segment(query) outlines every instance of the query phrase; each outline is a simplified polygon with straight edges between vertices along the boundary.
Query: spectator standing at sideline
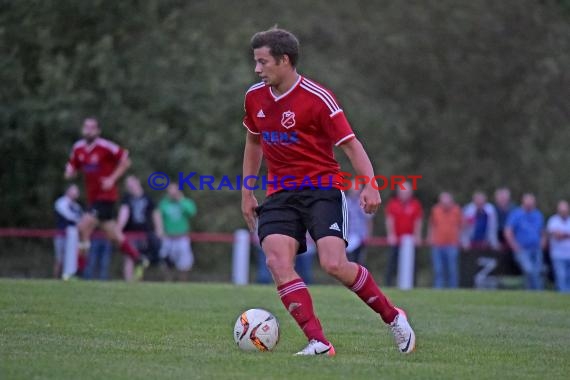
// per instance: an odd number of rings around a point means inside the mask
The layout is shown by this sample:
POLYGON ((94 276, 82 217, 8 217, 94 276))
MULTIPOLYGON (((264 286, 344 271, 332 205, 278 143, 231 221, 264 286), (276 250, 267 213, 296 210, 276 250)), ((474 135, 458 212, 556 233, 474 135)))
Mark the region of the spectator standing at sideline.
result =
POLYGON ((549 238, 550 252, 555 279, 556 286, 559 291, 565 293, 570 293, 570 213, 568 201, 560 200, 557 206, 557 213, 549 218, 547 225, 547 230, 549 238))
POLYGON ((487 196, 482 192, 478 191, 473 194, 472 202, 466 205, 463 210, 464 226, 462 237, 462 245, 464 249, 487 249, 491 248, 496 250, 500 249, 497 236, 497 218, 494 206, 487 202, 487 196))
POLYGON ((372 235, 373 221, 373 215, 365 213, 360 204, 360 194, 362 190, 362 184, 360 189, 355 188, 357 187, 356 181, 353 181, 353 186, 348 190, 346 195, 348 218, 348 245, 346 249, 347 251, 348 260, 359 264, 364 265, 366 258, 366 240, 372 235))
POLYGON ((501 187, 496 190, 494 197, 495 202, 493 206, 494 206, 497 217, 497 236, 499 243, 504 246, 508 247, 504 234, 505 226, 507 220, 510 213, 515 209, 515 205, 511 201, 511 194, 509 189, 505 187, 501 187))
POLYGON ((160 251, 160 257, 165 260, 166 264, 173 267, 178 271, 178 281, 186 281, 188 278, 188 274, 193 265, 194 257, 191 247, 190 237, 188 235, 190 231, 190 219, 196 215, 197 211, 195 203, 190 199, 185 197, 183 193, 179 190, 177 183, 171 183, 167 188, 167 196, 162 199, 159 203, 157 213, 160 216, 156 218, 158 235, 162 238, 162 243, 160 251))
MULTIPOLYGON (((138 250, 149 258, 151 263, 158 262, 158 251, 160 247, 160 242, 155 232, 156 219, 160 217, 158 213, 154 213, 155 205, 153 201, 144 191, 139 179, 133 175, 129 175, 125 180, 126 192, 121 201, 118 218, 118 226, 121 231, 127 232, 139 233, 133 238, 129 238, 138 250)), ((134 262, 131 257, 125 255, 123 265, 123 276, 126 281, 132 280, 134 268, 134 262)))
POLYGON ((111 263, 113 247, 111 242, 100 232, 96 231, 92 236, 91 245, 89 250, 89 254, 84 274, 84 278, 88 280, 92 279, 107 280, 109 279, 109 271, 111 263))
POLYGON ((542 249, 545 244, 543 231, 544 225, 544 221, 542 213, 536 207, 536 199, 534 195, 530 193, 523 194, 521 207, 517 208, 510 214, 506 224, 505 236, 525 277, 526 288, 530 290, 543 290, 543 284, 542 273, 543 271, 543 258, 542 249))
POLYGON ((428 241, 432 248, 432 260, 434 275, 434 288, 457 288, 459 285, 459 244, 462 225, 462 213, 460 207, 455 203, 451 194, 447 192, 442 192, 439 196, 439 201, 431 210, 428 227, 428 241))
POLYGON ((411 234, 414 238, 417 247, 421 244, 422 217, 423 213, 422 206, 419 200, 413 196, 413 191, 412 186, 408 181, 398 187, 396 197, 391 198, 386 207, 386 226, 388 242, 391 248, 385 279, 386 286, 394 286, 394 278, 398 271, 399 249, 402 236, 411 234))
POLYGON ((79 235, 77 225, 81 217, 82 209, 77 200, 80 194, 79 187, 75 184, 70 184, 67 188, 63 196, 57 199, 54 205, 58 235, 54 238, 55 258, 53 272, 54 278, 62 278, 66 281, 76 274, 78 267, 77 268, 78 257, 77 253, 79 240, 79 235))

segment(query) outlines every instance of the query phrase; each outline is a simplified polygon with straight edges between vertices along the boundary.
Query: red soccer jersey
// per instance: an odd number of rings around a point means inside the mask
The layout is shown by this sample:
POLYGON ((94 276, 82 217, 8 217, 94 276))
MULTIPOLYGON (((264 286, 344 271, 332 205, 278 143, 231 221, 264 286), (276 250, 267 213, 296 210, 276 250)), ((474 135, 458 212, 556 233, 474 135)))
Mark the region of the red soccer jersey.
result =
POLYGON ((320 85, 300 75, 297 81, 290 90, 279 96, 275 96, 270 87, 262 82, 252 86, 247 92, 245 98, 245 113, 243 124, 251 134, 261 135, 262 148, 268 169, 267 195, 285 189, 290 189, 310 184, 315 187, 341 187, 340 166, 334 157, 333 148, 354 138, 355 136, 343 112, 332 93, 320 85), (277 178, 276 184, 271 182, 277 178))
POLYGON ((113 173, 120 161, 128 156, 128 152, 116 144, 108 140, 101 138, 96 138, 89 146, 86 141, 82 139, 74 144, 68 163, 73 169, 84 173, 88 204, 91 204, 96 201, 117 201, 119 196, 118 187, 116 184, 108 191, 103 190, 101 184, 102 178, 109 176, 113 173))
POLYGON ((422 217, 423 213, 421 203, 415 198, 410 199, 408 202, 403 202, 398 198, 392 198, 388 203, 386 210, 386 213, 392 217, 394 222, 394 233, 399 239, 402 235, 409 234, 413 234, 416 221, 422 217))

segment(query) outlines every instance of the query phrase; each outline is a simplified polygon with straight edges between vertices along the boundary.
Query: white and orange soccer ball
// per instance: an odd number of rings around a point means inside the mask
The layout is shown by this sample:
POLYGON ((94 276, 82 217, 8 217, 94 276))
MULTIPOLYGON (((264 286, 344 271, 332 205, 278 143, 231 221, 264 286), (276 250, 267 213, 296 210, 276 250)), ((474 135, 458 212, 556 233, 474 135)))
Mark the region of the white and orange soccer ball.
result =
POLYGON ((279 340, 279 323, 275 316, 266 310, 262 309, 249 309, 241 314, 236 321, 234 329, 234 340, 239 348, 246 351, 271 351, 277 344, 279 340))

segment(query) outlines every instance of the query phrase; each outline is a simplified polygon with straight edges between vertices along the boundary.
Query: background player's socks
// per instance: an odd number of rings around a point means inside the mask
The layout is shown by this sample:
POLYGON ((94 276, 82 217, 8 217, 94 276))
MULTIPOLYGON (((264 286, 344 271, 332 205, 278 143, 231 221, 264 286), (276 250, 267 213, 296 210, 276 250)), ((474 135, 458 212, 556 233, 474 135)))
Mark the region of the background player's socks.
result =
POLYGON ((381 291, 371 275, 370 274, 367 269, 359 265, 358 273, 354 282, 349 288, 372 309, 379 314, 385 323, 391 323, 398 314, 397 310, 388 299, 381 291))
POLYGON ((329 342, 325 337, 320 322, 314 313, 312 300, 305 283, 300 279, 296 279, 277 287, 279 295, 285 307, 301 328, 309 341, 313 339, 323 343, 329 346, 329 342))
POLYGON ((120 248, 121 252, 122 252, 130 257, 137 263, 140 261, 140 254, 136 248, 127 240, 129 239, 126 239, 120 244, 120 248))

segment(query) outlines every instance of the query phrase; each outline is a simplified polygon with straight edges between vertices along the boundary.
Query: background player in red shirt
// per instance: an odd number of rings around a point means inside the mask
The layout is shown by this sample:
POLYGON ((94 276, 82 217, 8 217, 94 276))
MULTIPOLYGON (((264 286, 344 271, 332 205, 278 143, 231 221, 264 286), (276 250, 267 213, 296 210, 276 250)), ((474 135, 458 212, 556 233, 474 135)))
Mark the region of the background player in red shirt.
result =
POLYGON ((407 235, 412 235, 416 246, 421 245, 422 220, 423 212, 422 206, 419 200, 413 196, 413 187, 408 181, 398 186, 397 191, 397 196, 390 199, 386 208, 386 226, 388 241, 391 249, 385 276, 385 284, 388 286, 394 286, 394 278, 398 272, 399 249, 402 236, 407 235))
MULTIPOLYGON (((263 81, 253 86, 246 92, 244 126, 248 129, 243 164, 243 176, 257 176, 263 156, 265 157, 271 185, 267 192, 268 196, 260 207, 252 191, 253 179, 242 188, 242 212, 250 230, 254 231, 258 223, 258 234, 281 300, 309 340, 309 344, 298 355, 335 355, 335 349, 325 336, 319 321, 314 312, 312 300, 305 284, 294 269, 295 254, 306 250, 305 234, 307 230, 316 242, 320 263, 323 269, 353 291, 390 326, 400 351, 409 354, 415 347, 415 336, 403 311, 394 307, 381 291, 368 271, 361 265, 347 261, 346 250, 347 228, 346 201, 341 188, 340 168, 333 154, 333 146, 340 146, 348 157, 357 174, 373 178, 374 174, 372 165, 360 142, 356 138, 343 112, 330 91, 297 73, 298 42, 295 36, 284 30, 274 29, 255 34, 251 41, 255 63, 255 71, 263 81), (299 181, 308 187, 300 188, 299 181)), ((366 184, 360 195, 361 207, 368 213, 375 213, 381 203, 380 194, 371 184, 366 184)))
POLYGON ((78 171, 84 173, 88 204, 87 211, 83 215, 78 225, 80 236, 80 252, 83 256, 90 246, 90 237, 96 227, 100 226, 106 234, 108 238, 116 244, 122 252, 132 258, 136 262, 135 278, 142 279, 142 271, 146 265, 146 261, 140 255, 137 249, 127 240, 115 221, 116 215, 116 205, 119 195, 117 181, 124 174, 131 164, 128 156, 128 152, 116 144, 100 137, 101 131, 97 119, 91 117, 84 120, 82 128, 83 138, 74 144, 65 172, 65 178, 70 179, 75 177, 78 171))

